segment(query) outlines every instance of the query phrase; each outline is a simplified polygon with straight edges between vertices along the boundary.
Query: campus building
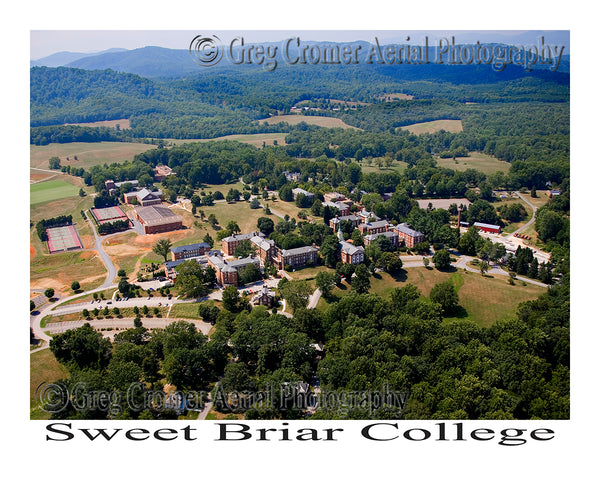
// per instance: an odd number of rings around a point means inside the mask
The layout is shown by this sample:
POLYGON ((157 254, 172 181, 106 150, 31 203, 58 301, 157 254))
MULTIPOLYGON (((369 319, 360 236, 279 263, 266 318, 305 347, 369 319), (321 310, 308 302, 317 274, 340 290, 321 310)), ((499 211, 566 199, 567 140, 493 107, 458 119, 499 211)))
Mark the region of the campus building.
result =
POLYGON ((191 244, 171 248, 171 253, 172 261, 191 258, 200 256, 204 255, 211 250, 210 245, 204 242, 199 243, 191 244))
POLYGON ((374 234, 366 235, 363 238, 365 246, 369 245, 379 237, 384 236, 388 238, 394 248, 398 248, 400 244, 400 240, 398 232, 394 230, 387 231, 374 234))
POLYGON ((405 245, 409 248, 413 248, 415 245, 424 241, 424 234, 411 228, 406 223, 402 223, 392 227, 393 231, 397 232, 400 240, 403 240, 405 245))
POLYGON ((161 181, 167 177, 171 175, 175 175, 176 174, 172 171, 170 167, 163 165, 157 165, 154 169, 154 177, 155 181, 161 181))
POLYGON ((322 204, 323 207, 331 207, 338 210, 338 211, 337 215, 342 216, 346 216, 350 214, 350 206, 344 203, 338 201, 338 202, 325 201, 322 204))
POLYGON ((296 200, 298 195, 302 194, 306 197, 312 202, 314 199, 314 194, 305 190, 301 188, 294 188, 293 190, 292 188, 293 199, 296 200))
POLYGON ((234 234, 230 236, 226 237, 222 240, 222 251, 228 256, 233 256, 236 248, 241 241, 246 240, 250 240, 256 236, 263 238, 266 236, 263 233, 259 231, 252 232, 243 234, 234 234))
POLYGON ((363 235, 371 235, 384 232, 388 230, 389 223, 385 220, 378 220, 378 221, 363 223, 359 225, 359 229, 363 235))
POLYGON ((253 236, 250 240, 255 248, 255 252, 263 263, 267 261, 273 263, 275 260, 277 253, 277 248, 274 241, 269 239, 264 238, 264 236, 253 236))
POLYGON ((177 230, 182 228, 182 217, 173 213, 169 208, 153 205, 149 206, 143 206, 134 208, 131 212, 132 217, 140 222, 146 234, 150 234, 167 232, 177 230))
POLYGON ((364 262, 365 258, 365 249, 361 246, 357 246, 352 243, 345 241, 342 233, 341 228, 338 228, 338 236, 340 252, 340 258, 343 263, 347 263, 355 265, 359 264, 364 262))
POLYGON ((283 269, 288 265, 292 268, 302 267, 309 263, 316 265, 318 262, 318 249, 311 246, 302 247, 286 250, 279 250, 275 262, 279 269, 283 269))
POLYGON ((254 295, 252 299, 252 303, 256 305, 263 305, 269 307, 269 308, 273 306, 275 302, 275 293, 273 290, 269 289, 267 285, 264 285, 258 293, 254 295))
POLYGON ((129 204, 134 204, 136 203, 142 206, 148 206, 160 204, 162 201, 162 192, 159 191, 153 192, 145 188, 140 190, 124 194, 124 203, 129 204))
POLYGON ((352 214, 344 216, 337 216, 329 220, 329 225, 334 231, 338 231, 338 225, 343 221, 350 221, 355 229, 357 228, 361 222, 361 219, 355 215, 352 214))
POLYGON ((208 264, 215 269, 217 283, 223 286, 233 285, 238 286, 238 271, 253 263, 260 271, 260 260, 256 257, 248 257, 229 261, 224 259, 218 254, 212 254, 207 256, 208 264))

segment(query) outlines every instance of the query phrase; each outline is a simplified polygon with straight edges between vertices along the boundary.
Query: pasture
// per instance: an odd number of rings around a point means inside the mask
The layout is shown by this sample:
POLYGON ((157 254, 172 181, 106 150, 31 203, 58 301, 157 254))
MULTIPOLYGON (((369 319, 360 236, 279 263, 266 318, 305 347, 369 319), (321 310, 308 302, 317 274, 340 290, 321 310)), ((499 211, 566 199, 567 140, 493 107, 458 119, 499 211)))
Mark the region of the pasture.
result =
POLYGON ((296 114, 291 114, 289 115, 284 115, 274 116, 264 120, 261 120, 261 123, 270 125, 285 122, 291 125, 296 125, 302 122, 312 125, 328 128, 345 128, 359 130, 357 127, 350 126, 338 118, 322 116, 308 116, 296 114))
POLYGON ((435 158, 438 166, 451 169, 458 171, 464 171, 470 168, 476 169, 487 175, 498 172, 507 173, 509 172, 511 164, 507 162, 496 159, 496 158, 481 152, 470 152, 468 157, 457 157, 455 160, 451 158, 435 158))
POLYGON ((55 155, 61 159, 61 166, 67 165, 78 167, 88 168, 95 165, 99 165, 115 163, 122 163, 128 160, 131 161, 136 154, 144 152, 157 147, 154 145, 139 143, 113 142, 99 142, 95 143, 77 142, 64 144, 53 143, 46 145, 30 145, 30 167, 49 169, 48 160, 55 155), (73 159, 76 155, 77 160, 73 159))
POLYGON ((418 123, 401 127, 402 130, 406 130, 413 134, 417 135, 429 133, 434 133, 443 130, 452 133, 458 133, 463 131, 463 128, 461 120, 436 120, 428 122, 418 123))

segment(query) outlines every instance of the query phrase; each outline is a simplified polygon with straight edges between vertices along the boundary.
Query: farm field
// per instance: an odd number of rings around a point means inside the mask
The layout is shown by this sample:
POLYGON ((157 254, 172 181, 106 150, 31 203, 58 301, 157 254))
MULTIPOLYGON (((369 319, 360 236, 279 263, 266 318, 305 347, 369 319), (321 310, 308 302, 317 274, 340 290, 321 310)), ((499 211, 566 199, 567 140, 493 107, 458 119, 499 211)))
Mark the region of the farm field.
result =
MULTIPOLYGON (((448 317, 444 321, 467 319, 471 320, 481 326, 488 327, 498 320, 508 318, 515 314, 517 307, 520 302, 536 299, 546 289, 530 284, 522 285, 521 281, 513 285, 509 285, 506 278, 488 275, 484 277, 477 273, 469 272, 461 269, 453 272, 442 272, 434 268, 406 268, 396 278, 383 272, 371 277, 371 287, 370 292, 378 294, 387 299, 393 289, 402 287, 409 283, 413 284, 418 287, 422 295, 428 296, 432 288, 435 284, 450 280, 458 291, 459 303, 459 309, 455 317, 448 317)), ((339 297, 348 294, 352 291, 351 287, 344 283, 344 289, 335 287, 332 294, 339 297)), ((320 310, 326 308, 327 303, 322 297, 317 305, 320 310)))
POLYGON ((225 140, 236 141, 253 145, 257 147, 262 147, 263 143, 267 145, 274 145, 275 140, 278 145, 285 145, 285 137, 288 133, 261 133, 259 134, 240 134, 230 135, 208 139, 166 139, 167 142, 176 145, 180 145, 186 143, 200 142, 219 141, 225 140))
POLYGON ((40 419, 44 420, 50 418, 50 413, 45 412, 39 407, 35 396, 36 390, 43 382, 50 383, 55 382, 58 380, 68 378, 69 374, 67 368, 60 364, 49 349, 46 349, 30 354, 30 420, 40 419))
POLYGON ((452 133, 458 133, 463 131, 462 120, 436 120, 428 122, 418 123, 401 127, 402 130, 406 130, 413 134, 418 135, 428 133, 434 133, 443 130, 452 133))
POLYGON ((274 124, 284 122, 294 125, 304 122, 309 124, 327 128, 346 128, 360 130, 356 127, 350 126, 338 118, 321 116, 308 116, 296 114, 291 114, 289 115, 281 115, 268 118, 270 119, 261 120, 261 123, 273 125, 274 124))
POLYGON ((471 167, 487 175, 497 172, 507 173, 510 169, 510 163, 499 160, 489 155, 479 152, 470 152, 470 157, 457 157, 456 161, 451 158, 436 158, 436 161, 439 167, 448 168, 458 171, 464 171, 471 167))
POLYGON ((61 179, 51 179, 49 180, 34 184, 30 186, 30 204, 34 205, 60 199, 73 196, 78 194, 79 188, 72 184, 61 179))
POLYGON ((86 168, 97 165, 116 163, 122 163, 128 160, 132 160, 135 155, 157 147, 156 146, 142 143, 108 142, 89 143, 83 142, 76 142, 72 143, 62 144, 55 143, 47 145, 30 145, 30 167, 37 168, 48 169, 48 160, 55 155, 61 159, 61 165, 67 165, 86 168), (77 156, 77 160, 74 160, 73 156, 77 156), (68 156, 69 161, 65 160, 68 156))

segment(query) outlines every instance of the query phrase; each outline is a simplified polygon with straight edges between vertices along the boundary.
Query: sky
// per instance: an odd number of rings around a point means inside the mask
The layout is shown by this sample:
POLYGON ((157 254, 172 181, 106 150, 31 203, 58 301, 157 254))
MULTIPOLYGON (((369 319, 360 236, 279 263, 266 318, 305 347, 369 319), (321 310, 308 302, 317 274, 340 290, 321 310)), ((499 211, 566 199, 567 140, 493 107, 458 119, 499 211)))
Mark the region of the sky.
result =
POLYGON ((376 30, 303 30, 165 30, 30 30, 30 60, 36 60, 62 51, 90 53, 116 48, 134 49, 146 46, 158 46, 175 49, 188 49, 191 40, 197 35, 202 34, 218 35, 225 43, 238 35, 253 43, 279 41, 286 38, 298 36, 304 41, 328 41, 347 42, 359 40, 373 41, 376 36, 381 43, 409 43, 422 44, 427 36, 431 44, 438 42, 441 37, 450 39, 453 35, 457 42, 471 43, 482 42, 499 42, 514 45, 524 45, 538 44, 542 35, 547 43, 565 46, 565 53, 569 53, 569 31, 499 30, 376 30))

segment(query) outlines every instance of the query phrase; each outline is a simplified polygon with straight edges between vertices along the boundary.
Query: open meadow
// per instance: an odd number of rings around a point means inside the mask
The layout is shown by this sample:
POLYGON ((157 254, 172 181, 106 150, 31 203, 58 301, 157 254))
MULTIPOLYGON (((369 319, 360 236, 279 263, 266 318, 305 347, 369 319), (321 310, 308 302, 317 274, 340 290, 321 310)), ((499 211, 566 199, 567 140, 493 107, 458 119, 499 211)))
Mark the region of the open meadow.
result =
POLYGON ((285 115, 274 116, 264 120, 261 120, 260 123, 272 125, 275 124, 285 122, 291 125, 296 125, 302 122, 312 125, 328 128, 345 128, 359 130, 361 130, 356 127, 351 126, 347 124, 340 119, 335 117, 320 116, 310 115, 291 114, 285 115))
POLYGON ((481 152, 470 152, 468 157, 457 157, 455 160, 451 158, 435 158, 439 167, 452 169, 458 171, 464 171, 470 168, 476 169, 487 175, 498 172, 508 173, 511 165, 507 162, 499 160, 491 156, 481 152))
POLYGON ((437 120, 428 122, 418 123, 401 127, 399 129, 408 131, 413 134, 418 135, 428 133, 433 133, 444 130, 444 131, 452 133, 459 133, 463 131, 462 120, 447 120, 437 120))
POLYGON ((46 412, 39 407, 36 395, 36 390, 43 384, 49 384, 61 379, 65 379, 69 377, 68 369, 59 363, 49 349, 44 349, 30 354, 30 419, 35 420, 43 420, 50 419, 50 413, 46 412))
POLYGON ((62 144, 54 143, 46 145, 30 145, 30 167, 37 168, 48 169, 49 166, 48 161, 51 157, 59 157, 61 161, 61 166, 70 165, 70 166, 88 168, 95 165, 99 165, 115 163, 122 163, 128 160, 131 161, 135 155, 157 147, 154 145, 139 143, 115 142, 100 142, 94 143, 78 142, 62 144), (76 155, 77 160, 73 159, 76 155))

